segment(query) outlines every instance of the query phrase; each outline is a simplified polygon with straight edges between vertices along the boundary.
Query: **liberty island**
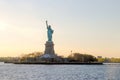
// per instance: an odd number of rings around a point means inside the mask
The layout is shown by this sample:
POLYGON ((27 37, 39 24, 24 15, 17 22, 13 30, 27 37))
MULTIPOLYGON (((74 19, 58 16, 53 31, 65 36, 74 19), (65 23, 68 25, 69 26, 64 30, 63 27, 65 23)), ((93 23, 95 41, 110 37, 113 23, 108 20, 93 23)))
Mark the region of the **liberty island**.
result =
POLYGON ((45 45, 45 49, 43 53, 44 54, 40 54, 37 56, 33 57, 29 57, 25 59, 23 58, 25 57, 21 58, 18 62, 12 62, 15 64, 53 64, 51 65, 58 64, 71 64, 69 65, 74 64, 78 64, 76 65, 82 64, 86 64, 84 65, 88 64, 87 65, 91 64, 96 65, 100 65, 104 63, 97 62, 97 60, 94 56, 90 55, 75 53, 71 55, 66 58, 62 57, 63 56, 58 56, 55 52, 54 47, 54 43, 52 37, 53 39, 53 35, 54 31, 51 26, 51 24, 50 26, 46 20, 47 37, 47 39, 45 45))

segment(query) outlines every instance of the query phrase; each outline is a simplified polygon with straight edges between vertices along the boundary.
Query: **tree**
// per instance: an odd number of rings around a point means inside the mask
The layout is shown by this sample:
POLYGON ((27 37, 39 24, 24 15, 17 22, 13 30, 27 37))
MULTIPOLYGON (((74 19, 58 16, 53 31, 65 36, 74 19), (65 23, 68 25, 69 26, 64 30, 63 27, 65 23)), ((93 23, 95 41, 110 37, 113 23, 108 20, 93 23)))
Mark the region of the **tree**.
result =
POLYGON ((22 55, 22 58, 21 56, 20 61, 36 61, 36 58, 42 55, 44 53, 40 52, 35 52, 31 53, 22 55))
POLYGON ((84 62, 93 62, 97 61, 96 57, 92 56, 93 55, 84 54, 76 53, 72 53, 74 54, 70 54, 68 57, 69 60, 71 61, 84 62))

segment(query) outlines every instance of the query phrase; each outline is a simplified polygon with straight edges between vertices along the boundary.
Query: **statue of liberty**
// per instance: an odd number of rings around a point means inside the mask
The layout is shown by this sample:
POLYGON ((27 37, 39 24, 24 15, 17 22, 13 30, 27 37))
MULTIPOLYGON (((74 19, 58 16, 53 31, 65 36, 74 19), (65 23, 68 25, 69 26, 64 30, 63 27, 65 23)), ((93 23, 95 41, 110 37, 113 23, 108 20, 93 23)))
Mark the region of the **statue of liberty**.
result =
POLYGON ((48 41, 52 41, 52 35, 54 31, 54 29, 53 31, 50 24, 49 26, 46 20, 47 31, 48 41))

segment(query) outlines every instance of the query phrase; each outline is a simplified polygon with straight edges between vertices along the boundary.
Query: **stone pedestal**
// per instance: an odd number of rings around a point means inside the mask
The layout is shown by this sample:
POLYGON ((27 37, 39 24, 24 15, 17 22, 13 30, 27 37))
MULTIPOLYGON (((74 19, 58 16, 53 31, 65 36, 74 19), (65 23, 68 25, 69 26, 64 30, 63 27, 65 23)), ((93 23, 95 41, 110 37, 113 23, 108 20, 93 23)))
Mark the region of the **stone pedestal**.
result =
POLYGON ((55 54, 54 49, 54 45, 52 41, 47 41, 45 45, 45 50, 44 54, 56 55, 55 54))
POLYGON ((61 62, 62 59, 58 56, 56 55, 54 49, 54 45, 52 41, 47 41, 45 45, 45 50, 43 55, 41 56, 40 57, 41 62, 42 61, 49 62, 61 62))
POLYGON ((54 45, 52 41, 47 41, 45 45, 45 49, 44 54, 40 57, 43 58, 49 59, 52 58, 57 58, 57 54, 56 56, 54 49, 54 45))

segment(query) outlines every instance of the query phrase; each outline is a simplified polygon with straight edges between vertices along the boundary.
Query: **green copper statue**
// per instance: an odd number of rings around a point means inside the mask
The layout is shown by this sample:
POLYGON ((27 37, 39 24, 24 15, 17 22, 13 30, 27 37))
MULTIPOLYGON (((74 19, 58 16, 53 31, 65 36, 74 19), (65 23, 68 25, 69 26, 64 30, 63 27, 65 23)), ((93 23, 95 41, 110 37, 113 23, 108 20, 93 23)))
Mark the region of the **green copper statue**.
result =
POLYGON ((53 31, 50 24, 49 26, 46 20, 47 31, 48 41, 52 41, 52 35, 54 31, 54 29, 53 31))

